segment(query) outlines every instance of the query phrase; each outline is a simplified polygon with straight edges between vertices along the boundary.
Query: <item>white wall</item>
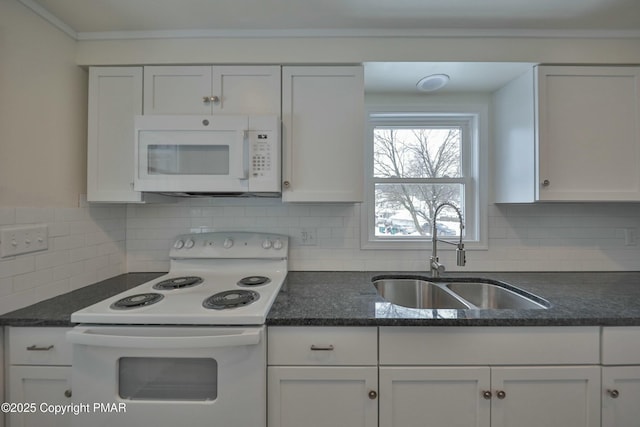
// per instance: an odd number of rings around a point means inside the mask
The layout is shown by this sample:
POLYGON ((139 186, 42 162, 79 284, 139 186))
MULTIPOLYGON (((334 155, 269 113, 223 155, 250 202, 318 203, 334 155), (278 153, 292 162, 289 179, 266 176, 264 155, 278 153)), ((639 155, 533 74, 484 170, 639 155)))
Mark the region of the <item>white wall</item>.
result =
POLYGON ((48 251, 0 259, 0 313, 4 313, 113 276, 125 271, 125 206, 87 206, 80 195, 86 192, 86 148, 87 72, 75 64, 76 42, 15 0, 0 0, 0 228, 35 223, 48 225, 50 239, 48 251))
POLYGON ((78 206, 79 195, 86 192, 86 125, 87 73, 75 63, 76 43, 15 0, 2 0, 0 7, 0 206, 27 206, 31 207, 68 206, 78 206))
POLYGON ((495 61, 561 63, 640 63, 640 51, 638 47, 639 39, 591 38, 516 37, 512 34, 504 37, 459 37, 453 36, 431 37, 298 37, 226 38, 175 38, 161 39, 82 41, 78 43, 77 60, 80 65, 96 65, 186 63, 240 63, 244 64, 263 63, 273 64, 288 63, 358 63, 370 61, 469 61, 490 62, 495 61))

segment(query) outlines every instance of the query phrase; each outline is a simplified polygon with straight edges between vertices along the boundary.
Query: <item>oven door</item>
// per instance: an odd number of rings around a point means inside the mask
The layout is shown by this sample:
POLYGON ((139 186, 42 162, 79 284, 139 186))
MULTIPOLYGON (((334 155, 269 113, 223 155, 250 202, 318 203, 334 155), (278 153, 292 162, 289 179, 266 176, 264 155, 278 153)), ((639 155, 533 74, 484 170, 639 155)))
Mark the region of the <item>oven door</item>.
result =
POLYGON ((136 140, 135 144, 136 172, 134 176, 134 190, 139 191, 172 192, 242 192, 248 190, 249 169, 248 116, 137 116, 136 121, 136 140))
POLYGON ((264 327, 243 328, 131 326, 80 326, 67 333, 67 340, 73 344, 72 391, 77 414, 72 417, 72 427, 101 426, 118 427, 144 425, 158 427, 186 425, 193 426, 221 426, 266 427, 266 351, 264 327))

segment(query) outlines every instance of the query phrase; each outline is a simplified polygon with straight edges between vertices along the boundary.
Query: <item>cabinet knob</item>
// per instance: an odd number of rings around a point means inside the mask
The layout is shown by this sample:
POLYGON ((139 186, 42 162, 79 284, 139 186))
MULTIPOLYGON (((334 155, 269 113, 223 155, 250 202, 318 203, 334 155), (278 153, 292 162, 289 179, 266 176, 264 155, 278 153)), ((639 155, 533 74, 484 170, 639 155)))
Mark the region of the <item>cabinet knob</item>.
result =
POLYGON ((496 392, 496 395, 498 399, 504 399, 506 396, 506 392, 502 390, 500 390, 496 392))
POLYGON ((542 186, 544 187, 548 187, 550 185, 550 181, 547 179, 546 179, 542 182, 542 186))
POLYGON ((203 102, 206 104, 213 102, 214 103, 218 103, 220 100, 218 96, 204 96, 203 98, 203 102))
POLYGON ((607 392, 608 393, 610 397, 615 399, 619 397, 619 391, 615 389, 611 390, 612 389, 608 389, 607 392))
POLYGON ((72 393, 71 389, 67 389, 66 391, 65 389, 64 395, 65 397, 70 398, 72 397, 72 393))
POLYGON ((482 394, 483 398, 487 400, 490 400, 492 396, 492 392, 490 391, 483 391, 482 394))
POLYGON ((370 392, 369 390, 368 397, 372 400, 373 400, 377 398, 377 392, 375 390, 371 390, 370 392))
POLYGON ((290 184, 291 185, 289 181, 284 181, 283 184, 284 188, 290 188, 290 184))

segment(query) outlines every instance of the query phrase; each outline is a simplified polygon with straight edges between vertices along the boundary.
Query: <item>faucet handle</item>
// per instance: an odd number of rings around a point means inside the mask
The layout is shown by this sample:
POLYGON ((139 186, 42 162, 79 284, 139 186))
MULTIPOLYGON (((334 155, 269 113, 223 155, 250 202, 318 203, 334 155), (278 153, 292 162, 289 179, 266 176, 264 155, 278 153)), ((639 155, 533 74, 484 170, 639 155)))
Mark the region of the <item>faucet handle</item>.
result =
POLYGON ((437 277, 441 274, 445 272, 445 266, 439 262, 437 258, 434 259, 432 256, 430 268, 431 269, 432 277, 437 277))

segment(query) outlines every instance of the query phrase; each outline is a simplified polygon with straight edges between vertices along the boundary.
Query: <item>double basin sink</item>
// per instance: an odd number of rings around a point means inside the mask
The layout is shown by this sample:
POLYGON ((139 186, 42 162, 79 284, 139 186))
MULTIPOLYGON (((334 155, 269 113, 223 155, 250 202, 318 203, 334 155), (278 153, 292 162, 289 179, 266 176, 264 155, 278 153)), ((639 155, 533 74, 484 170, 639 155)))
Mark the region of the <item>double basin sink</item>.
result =
POLYGON ((371 280, 379 295, 390 303, 406 307, 420 309, 510 309, 514 310, 533 309, 546 309, 551 306, 547 301, 535 295, 514 286, 493 279, 463 278, 459 279, 451 278, 430 278, 377 276, 371 280))

